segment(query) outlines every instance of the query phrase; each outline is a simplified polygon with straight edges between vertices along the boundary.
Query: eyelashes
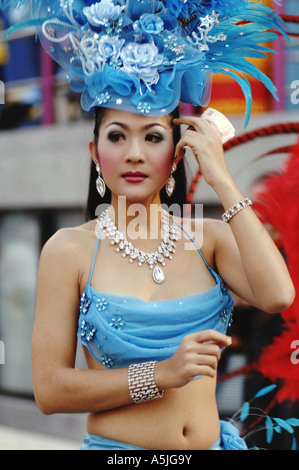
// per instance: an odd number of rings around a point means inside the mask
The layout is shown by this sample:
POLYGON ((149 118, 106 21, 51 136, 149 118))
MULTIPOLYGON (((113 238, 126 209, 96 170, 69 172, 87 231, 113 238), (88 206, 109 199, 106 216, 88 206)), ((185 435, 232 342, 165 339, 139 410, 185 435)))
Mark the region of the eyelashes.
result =
POLYGON ((151 133, 146 136, 146 141, 152 142, 154 143, 158 143, 163 141, 164 140, 163 136, 159 133, 151 133))
POLYGON ((125 137, 122 133, 115 131, 113 131, 108 134, 108 138, 111 142, 116 143, 120 141, 125 139, 125 137))
MULTIPOLYGON (((124 134, 118 131, 111 131, 108 135, 108 140, 109 140, 113 143, 117 143, 125 140, 126 138, 124 134)), ((159 133, 150 133, 145 136, 145 141, 153 143, 159 143, 163 141, 164 139, 163 135, 159 133)))

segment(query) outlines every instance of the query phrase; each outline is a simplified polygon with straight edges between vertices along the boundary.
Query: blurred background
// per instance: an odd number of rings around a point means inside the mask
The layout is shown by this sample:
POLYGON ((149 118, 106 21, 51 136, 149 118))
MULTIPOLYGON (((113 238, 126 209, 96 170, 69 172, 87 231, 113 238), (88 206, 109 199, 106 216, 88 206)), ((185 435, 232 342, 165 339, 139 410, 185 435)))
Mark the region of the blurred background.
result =
MULTIPOLYGON (((0 18, 0 334, 0 449, 78 449, 85 432, 85 415, 45 417, 37 410, 32 392, 30 345, 34 316, 37 267, 41 248, 48 238, 61 227, 78 225, 84 222, 84 213, 87 196, 90 162, 88 143, 92 137, 93 116, 81 111, 79 97, 70 91, 65 74, 43 51, 32 30, 13 35, 7 42, 4 38, 5 29, 28 16, 26 9, 11 10, 9 18, 0 18)), ((260 83, 251 79, 253 94, 253 110, 249 125, 244 129, 245 102, 238 85, 222 76, 214 78, 211 106, 226 114, 235 126, 238 137, 253 131, 254 138, 245 137, 243 143, 227 149, 226 156, 229 168, 242 192, 253 197, 264 177, 270 173, 278 173, 289 154, 286 149, 298 142, 299 106, 299 23, 290 19, 290 15, 298 15, 299 0, 283 0, 280 5, 270 1, 266 2, 284 16, 291 43, 279 38, 275 45, 278 54, 260 61, 258 66, 271 77, 277 88, 280 101, 276 102, 260 83), (264 132, 262 137, 255 133, 257 129, 273 128, 286 123, 298 123, 287 131, 264 132), (259 157, 278 147, 281 151, 264 158, 259 157)), ((282 326, 278 314, 274 320, 261 312, 256 312, 236 299, 236 311, 233 332, 235 346, 223 363, 224 373, 246 365, 282 326)), ((248 396, 260 386, 260 379, 246 379, 241 375, 220 383, 218 397, 221 414, 230 417, 248 396)), ((220 217, 222 209, 213 191, 201 180, 193 186, 192 203, 204 203, 204 216, 220 217)), ((194 181, 197 170, 192 157, 188 155, 190 182, 194 181)), ((182 112, 198 114, 203 110, 182 106, 182 112)), ((290 447, 283 439, 274 443, 275 448, 290 447)), ((78 364, 84 368, 82 352, 78 349, 78 364)), ((287 416, 299 415, 296 406, 287 412, 287 416)), ((284 407, 279 407, 278 413, 285 414, 284 407)))

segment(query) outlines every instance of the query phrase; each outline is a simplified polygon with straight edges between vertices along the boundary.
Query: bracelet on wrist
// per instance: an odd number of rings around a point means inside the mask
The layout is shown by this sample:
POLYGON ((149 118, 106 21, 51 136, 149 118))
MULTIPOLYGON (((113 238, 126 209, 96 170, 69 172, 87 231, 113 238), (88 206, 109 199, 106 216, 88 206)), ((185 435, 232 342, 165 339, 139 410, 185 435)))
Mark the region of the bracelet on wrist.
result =
POLYGON ((245 208, 249 206, 252 206, 252 202, 248 197, 244 199, 237 203, 225 212, 222 216, 222 220, 225 222, 229 222, 233 216, 234 216, 239 212, 245 208))
POLYGON ((135 403, 141 403, 163 397, 163 391, 159 390, 155 382, 154 378, 154 374, 155 368, 157 361, 143 362, 145 363, 134 364, 130 365, 128 371, 128 382, 130 395, 132 399, 135 403))

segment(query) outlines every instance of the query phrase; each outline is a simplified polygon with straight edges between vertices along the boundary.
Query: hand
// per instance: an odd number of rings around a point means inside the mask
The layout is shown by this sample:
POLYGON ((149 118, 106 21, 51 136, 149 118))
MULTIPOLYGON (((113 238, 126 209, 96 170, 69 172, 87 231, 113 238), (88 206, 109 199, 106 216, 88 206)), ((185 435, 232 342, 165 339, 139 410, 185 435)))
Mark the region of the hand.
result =
POLYGON ((185 147, 189 147, 193 153, 199 165, 201 173, 208 184, 214 187, 225 178, 232 179, 227 168, 224 156, 223 145, 220 137, 213 127, 206 121, 194 116, 190 117, 183 117, 175 119, 173 121, 175 125, 187 125, 188 127, 182 136, 176 147, 175 154, 175 159, 177 163, 185 155, 185 147))
POLYGON ((216 376, 217 367, 221 354, 221 349, 231 344, 231 338, 215 330, 206 330, 201 332, 191 334, 186 336, 182 341, 178 349, 172 357, 161 362, 156 365, 155 378, 157 386, 161 389, 172 388, 178 388, 187 384, 195 377, 201 375, 207 376, 212 378, 216 376))

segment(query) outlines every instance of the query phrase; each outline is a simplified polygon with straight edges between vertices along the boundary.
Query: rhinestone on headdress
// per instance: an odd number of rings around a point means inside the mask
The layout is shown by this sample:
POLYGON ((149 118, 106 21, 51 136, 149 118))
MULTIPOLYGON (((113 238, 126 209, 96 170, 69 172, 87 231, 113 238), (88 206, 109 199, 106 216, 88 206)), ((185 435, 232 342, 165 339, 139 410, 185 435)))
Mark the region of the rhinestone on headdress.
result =
POLYGON ((31 8, 31 18, 22 23, 13 25, 6 34, 34 25, 44 49, 66 72, 72 90, 81 94, 81 105, 86 112, 97 105, 117 109, 121 106, 123 110, 154 116, 160 115, 162 108, 168 115, 182 102, 197 106, 207 107, 212 74, 222 74, 231 76, 241 87, 247 102, 246 123, 249 118, 252 99, 250 84, 244 74, 254 77, 263 83, 276 98, 276 90, 270 79, 259 70, 248 58, 258 58, 272 50, 261 45, 278 39, 273 29, 287 37, 283 23, 278 14, 260 1, 250 0, 97 0, 0 0, 0 10, 8 11, 22 5, 31 8))

